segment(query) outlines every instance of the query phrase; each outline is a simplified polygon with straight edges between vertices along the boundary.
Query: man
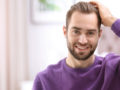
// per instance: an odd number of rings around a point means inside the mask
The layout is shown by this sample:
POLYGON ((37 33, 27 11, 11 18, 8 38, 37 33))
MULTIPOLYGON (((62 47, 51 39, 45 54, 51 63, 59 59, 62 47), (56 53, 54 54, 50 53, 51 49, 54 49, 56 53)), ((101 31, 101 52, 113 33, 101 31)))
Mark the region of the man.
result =
POLYGON ((115 18, 109 11, 109 10, 100 3, 94 1, 92 2, 79 2, 71 7, 71 8, 67 13, 66 24, 67 25, 63 27, 63 31, 67 42, 68 50, 68 57, 61 60, 58 64, 49 66, 47 69, 42 72, 38 73, 34 82, 33 89, 34 90, 120 90, 120 56, 113 54, 109 54, 105 57, 101 57, 94 55, 94 52, 97 46, 101 33, 100 27, 101 23, 106 26, 109 26, 119 37, 120 35, 120 20, 115 18))

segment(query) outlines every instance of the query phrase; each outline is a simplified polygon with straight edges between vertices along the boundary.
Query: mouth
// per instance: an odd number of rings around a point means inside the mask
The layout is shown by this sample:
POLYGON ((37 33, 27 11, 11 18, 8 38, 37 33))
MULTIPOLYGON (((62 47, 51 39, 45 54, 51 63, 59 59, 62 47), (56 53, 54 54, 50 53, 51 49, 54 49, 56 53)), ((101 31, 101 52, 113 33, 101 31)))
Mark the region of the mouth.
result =
POLYGON ((90 48, 87 46, 82 46, 76 45, 75 47, 80 51, 86 51, 90 48))

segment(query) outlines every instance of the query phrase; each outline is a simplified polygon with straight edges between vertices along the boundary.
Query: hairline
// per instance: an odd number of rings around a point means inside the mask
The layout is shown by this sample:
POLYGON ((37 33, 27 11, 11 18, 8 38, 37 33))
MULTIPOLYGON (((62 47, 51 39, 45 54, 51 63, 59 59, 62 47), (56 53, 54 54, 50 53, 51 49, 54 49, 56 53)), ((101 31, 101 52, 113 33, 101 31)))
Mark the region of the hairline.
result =
POLYGON ((97 25, 99 32, 100 30, 100 26, 99 28, 98 23, 99 23, 97 13, 93 12, 95 11, 89 12, 83 12, 80 10, 74 10, 69 18, 69 19, 66 25, 66 29, 68 30, 69 24, 70 24, 72 15, 76 12, 78 12, 84 14, 89 14, 87 15, 94 13, 96 15, 97 19, 97 25))

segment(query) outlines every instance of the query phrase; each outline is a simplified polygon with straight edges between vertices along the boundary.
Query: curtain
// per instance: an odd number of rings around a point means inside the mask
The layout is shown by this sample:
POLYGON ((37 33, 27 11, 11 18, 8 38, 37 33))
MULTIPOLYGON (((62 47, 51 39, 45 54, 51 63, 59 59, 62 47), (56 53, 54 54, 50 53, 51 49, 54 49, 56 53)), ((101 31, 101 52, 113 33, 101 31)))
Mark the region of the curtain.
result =
POLYGON ((27 13, 27 7, 26 0, 0 0, 0 90, 20 90, 21 85, 22 81, 27 80, 29 79, 28 74, 28 64, 27 47, 27 13))

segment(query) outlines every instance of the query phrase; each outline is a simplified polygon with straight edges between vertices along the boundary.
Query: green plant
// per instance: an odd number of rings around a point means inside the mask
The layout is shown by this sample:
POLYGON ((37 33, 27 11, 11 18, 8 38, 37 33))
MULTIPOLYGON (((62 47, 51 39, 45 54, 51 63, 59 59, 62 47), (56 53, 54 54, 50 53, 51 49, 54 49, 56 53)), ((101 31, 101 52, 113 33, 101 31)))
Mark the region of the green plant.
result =
MULTIPOLYGON (((45 9, 50 10, 59 10, 60 8, 56 5, 47 1, 48 0, 39 0, 40 4, 42 4, 43 5, 45 9)), ((53 1, 54 3, 54 0, 53 1)))

